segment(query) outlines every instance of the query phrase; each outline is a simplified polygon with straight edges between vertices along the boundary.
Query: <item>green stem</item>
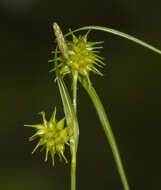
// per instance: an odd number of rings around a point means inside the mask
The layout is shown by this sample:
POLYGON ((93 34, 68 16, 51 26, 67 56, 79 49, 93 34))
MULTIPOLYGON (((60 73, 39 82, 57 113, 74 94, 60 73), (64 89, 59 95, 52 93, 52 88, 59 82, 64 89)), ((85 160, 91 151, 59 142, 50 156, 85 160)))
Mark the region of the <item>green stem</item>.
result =
MULTIPOLYGON (((62 103, 63 101, 64 110, 66 118, 67 125, 69 126, 73 126, 73 131, 74 135, 71 137, 70 142, 70 148, 72 157, 71 164, 71 190, 76 190, 76 155, 78 146, 79 134, 79 127, 76 115, 74 109, 74 107, 70 98, 68 90, 60 74, 60 73, 59 69, 57 65, 57 61, 56 61, 55 62, 56 71, 56 75, 59 89, 61 95, 62 103)), ((57 49, 56 47, 55 57, 55 61, 56 60, 57 56, 57 49)))
POLYGON ((130 190, 128 183, 123 166, 119 152, 117 146, 112 130, 108 119, 103 106, 95 90, 91 85, 90 87, 86 81, 81 81, 82 84, 85 89, 89 95, 94 105, 100 120, 104 130, 105 134, 110 145, 112 150, 117 167, 119 174, 121 178, 124 189, 125 190, 130 190))
POLYGON ((76 155, 75 144, 72 145, 71 143, 72 160, 71 161, 71 190, 76 190, 76 155))
MULTIPOLYGON (((75 143, 73 143, 73 145, 71 141, 71 149, 72 154, 71 169, 71 190, 76 190, 76 153, 77 151, 75 147, 75 143)), ((73 76, 72 80, 73 80, 72 86, 73 96, 73 106, 74 108, 75 114, 76 116, 77 108, 77 86, 78 76, 78 72, 76 71, 73 72, 73 76)))
POLYGON ((75 71, 73 73, 73 79, 72 77, 73 82, 72 86, 73 96, 73 105, 75 113, 76 115, 77 109, 77 85, 78 77, 78 73, 79 72, 75 71))

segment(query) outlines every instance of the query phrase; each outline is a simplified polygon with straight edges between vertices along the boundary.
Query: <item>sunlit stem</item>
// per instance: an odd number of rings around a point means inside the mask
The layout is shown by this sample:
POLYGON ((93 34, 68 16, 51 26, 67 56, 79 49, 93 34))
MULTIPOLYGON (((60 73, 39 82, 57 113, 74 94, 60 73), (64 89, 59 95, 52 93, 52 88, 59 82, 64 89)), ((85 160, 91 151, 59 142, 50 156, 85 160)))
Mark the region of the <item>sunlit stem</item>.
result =
POLYGON ((78 73, 79 72, 75 71, 73 73, 73 79, 72 77, 73 83, 72 84, 73 98, 73 104, 75 113, 76 115, 77 109, 77 85, 78 77, 78 73))
POLYGON ((94 105, 100 120, 104 130, 105 134, 110 145, 112 150, 113 154, 117 167, 124 189, 125 190, 130 190, 128 183, 123 166, 120 155, 118 149, 113 133, 108 119, 103 106, 94 88, 91 86, 85 81, 81 81, 82 84, 85 89, 89 95, 94 105))
MULTIPOLYGON (((71 140, 71 150, 72 154, 71 167, 71 190, 76 190, 76 154, 77 150, 76 146, 76 142, 74 141, 72 142, 71 140)), ((77 109, 77 85, 78 77, 78 73, 79 72, 75 71, 73 73, 72 81, 73 79, 72 83, 73 99, 73 105, 75 113, 76 115, 77 109)))
POLYGON ((76 152, 75 141, 72 145, 72 141, 71 143, 71 150, 72 154, 71 167, 71 190, 76 190, 76 152))

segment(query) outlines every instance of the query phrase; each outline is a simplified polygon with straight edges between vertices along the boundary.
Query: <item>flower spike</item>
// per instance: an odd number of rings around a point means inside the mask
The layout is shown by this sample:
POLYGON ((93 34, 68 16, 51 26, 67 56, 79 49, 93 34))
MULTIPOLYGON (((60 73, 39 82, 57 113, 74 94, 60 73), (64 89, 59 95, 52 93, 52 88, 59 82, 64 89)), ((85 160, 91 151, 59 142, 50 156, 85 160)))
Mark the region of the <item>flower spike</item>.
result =
POLYGON ((54 159, 56 152, 62 160, 62 157, 65 161, 67 164, 67 160, 64 154, 65 148, 65 144, 69 145, 68 141, 69 141, 73 134, 72 129, 70 126, 64 127, 65 123, 65 118, 61 119, 60 121, 56 122, 56 107, 49 121, 46 120, 45 113, 43 112, 41 112, 42 117, 43 121, 43 124, 33 125, 25 125, 25 126, 34 128, 35 130, 36 128, 36 133, 28 139, 31 141, 36 140, 34 139, 39 138, 39 141, 33 151, 32 154, 41 146, 42 146, 41 152, 42 150, 42 149, 46 148, 45 161, 47 161, 49 153, 50 153, 52 159, 52 163, 54 167, 54 159))
MULTIPOLYGON (((58 67, 60 70, 60 72, 63 77, 68 74, 72 74, 74 79, 74 73, 78 73, 78 76, 83 78, 87 80, 89 85, 91 84, 90 79, 90 72, 92 72, 101 76, 103 76, 103 74, 95 67, 101 67, 104 65, 103 58, 100 56, 96 54, 99 53, 95 50, 103 48, 101 47, 103 46, 98 46, 104 42, 100 41, 102 42, 89 42, 87 39, 90 29, 85 35, 77 37, 70 30, 72 37, 72 41, 65 40, 62 33, 58 27, 54 23, 54 29, 58 44, 58 45, 60 52, 59 51, 58 56, 55 61, 53 58, 53 62, 56 61, 58 62, 58 67)), ((50 71, 55 71, 55 66, 54 68, 50 71)))

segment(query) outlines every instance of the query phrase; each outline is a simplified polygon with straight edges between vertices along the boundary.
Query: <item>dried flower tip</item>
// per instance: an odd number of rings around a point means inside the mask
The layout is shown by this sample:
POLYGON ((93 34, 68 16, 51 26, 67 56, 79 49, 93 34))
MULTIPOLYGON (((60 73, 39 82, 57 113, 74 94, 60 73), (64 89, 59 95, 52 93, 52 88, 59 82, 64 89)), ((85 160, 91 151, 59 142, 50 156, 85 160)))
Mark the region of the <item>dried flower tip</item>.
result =
POLYGON ((55 23, 54 22, 53 27, 57 41, 59 48, 63 55, 67 58, 68 57, 67 52, 67 48, 63 35, 61 30, 59 26, 55 23))

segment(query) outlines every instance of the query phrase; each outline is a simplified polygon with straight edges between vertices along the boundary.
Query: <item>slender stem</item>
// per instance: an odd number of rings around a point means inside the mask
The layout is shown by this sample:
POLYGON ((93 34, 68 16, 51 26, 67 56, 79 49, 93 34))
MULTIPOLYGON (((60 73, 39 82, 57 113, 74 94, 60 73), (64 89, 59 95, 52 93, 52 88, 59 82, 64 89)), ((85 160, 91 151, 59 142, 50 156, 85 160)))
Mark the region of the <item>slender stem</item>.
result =
POLYGON ((88 85, 87 82, 80 81, 85 89, 89 95, 94 105, 98 115, 103 127, 105 134, 110 145, 112 150, 113 154, 117 167, 119 174, 121 178, 124 189, 125 190, 130 190, 128 183, 123 166, 119 152, 114 136, 108 119, 103 106, 94 88, 93 87, 88 85))
MULTIPOLYGON (((57 60, 55 63, 56 71, 56 73, 59 89, 61 96, 64 108, 65 115, 66 117, 67 125, 72 126, 73 126, 73 133, 74 133, 70 140, 70 148, 72 157, 71 164, 71 190, 76 190, 76 155, 78 146, 79 134, 79 127, 76 115, 74 109, 74 105, 73 107, 72 102, 71 100, 66 86, 60 74, 59 69, 57 65, 57 60)), ((57 58, 57 49, 56 47, 55 58, 57 58)))
MULTIPOLYGON (((77 149, 76 145, 77 147, 77 142, 75 140, 77 137, 74 139, 72 139, 70 140, 71 144, 71 151, 72 155, 71 166, 71 190, 76 190, 76 157, 77 149)), ((78 77, 78 73, 77 71, 73 71, 72 84, 73 100, 73 105, 75 114, 76 116, 77 108, 77 85, 78 77)), ((77 134, 76 132, 75 136, 77 134)))
MULTIPOLYGON (((73 122, 74 135, 73 136, 70 140, 70 146, 72 158, 71 163, 71 190, 76 190, 76 157, 77 147, 79 135, 79 130, 77 124, 73 122)), ((66 59, 67 57, 68 59, 67 50, 67 46, 61 30, 57 24, 55 23, 54 22, 53 26, 56 37, 58 44, 59 48, 66 59)), ((75 72, 73 74, 74 78, 73 76, 73 101, 74 113, 75 111, 74 116, 76 115, 76 107, 77 89, 77 78, 78 74, 79 73, 75 72)))
MULTIPOLYGON (((72 143, 72 140, 71 143, 71 150, 72 154, 71 169, 71 190, 76 190, 76 156, 77 148, 75 148, 76 144, 76 142, 72 143)), ((78 77, 78 73, 79 72, 75 71, 73 73, 72 81, 73 80, 72 84, 73 98, 73 105, 75 114, 76 116, 77 108, 77 85, 78 77)))
POLYGON ((71 190, 76 190, 76 155, 75 144, 72 145, 71 143, 72 158, 71 163, 71 190))
POLYGON ((72 84, 73 98, 73 104, 75 113, 76 115, 77 109, 77 85, 78 77, 78 73, 79 72, 75 71, 73 73, 73 79, 72 77, 73 83, 72 84))

